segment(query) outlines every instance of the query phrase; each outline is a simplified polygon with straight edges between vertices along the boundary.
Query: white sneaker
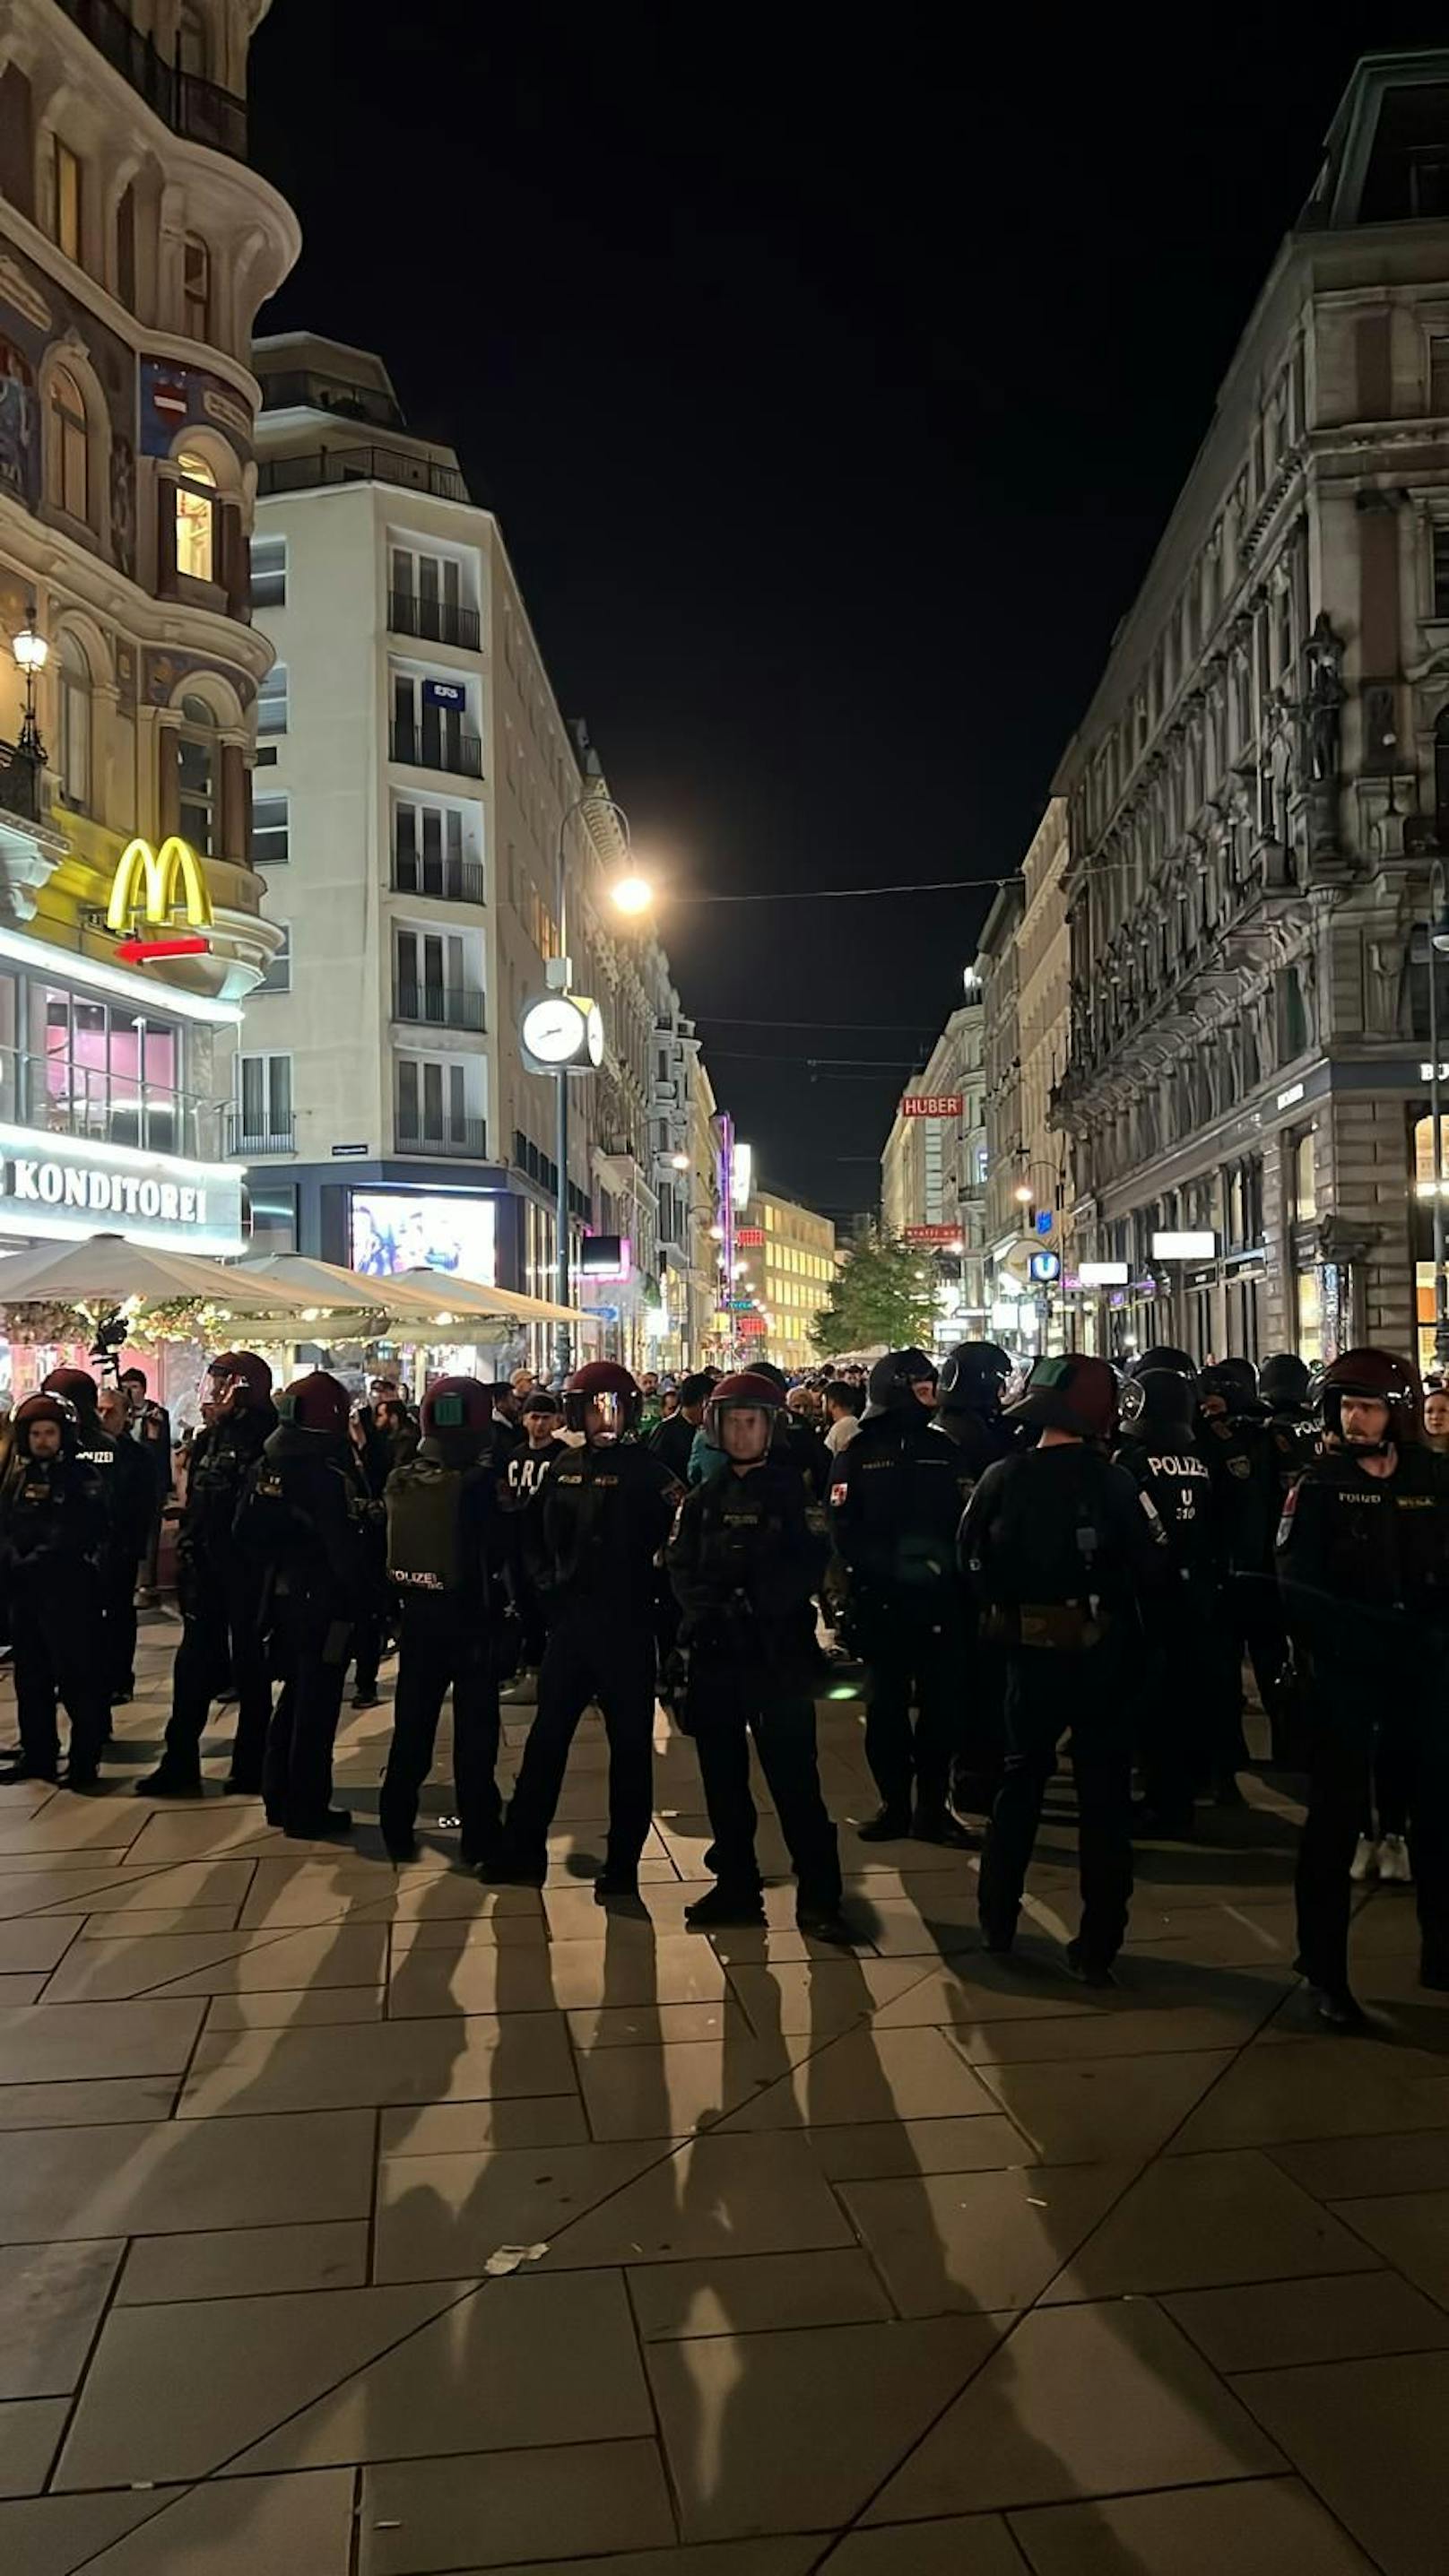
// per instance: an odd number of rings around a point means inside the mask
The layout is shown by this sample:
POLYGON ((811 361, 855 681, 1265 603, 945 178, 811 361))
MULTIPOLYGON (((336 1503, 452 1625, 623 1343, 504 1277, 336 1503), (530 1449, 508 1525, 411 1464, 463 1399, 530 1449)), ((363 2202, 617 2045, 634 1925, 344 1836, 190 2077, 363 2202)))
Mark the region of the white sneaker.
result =
POLYGON ((1379 1863, 1378 1847, 1372 1839, 1360 1835, 1350 1869, 1350 1877, 1353 1882, 1360 1883, 1377 1874, 1379 1863))
POLYGON ((1381 1883, 1412 1884, 1412 1870, 1406 1842, 1402 1835, 1384 1835, 1379 1847, 1378 1866, 1381 1883))

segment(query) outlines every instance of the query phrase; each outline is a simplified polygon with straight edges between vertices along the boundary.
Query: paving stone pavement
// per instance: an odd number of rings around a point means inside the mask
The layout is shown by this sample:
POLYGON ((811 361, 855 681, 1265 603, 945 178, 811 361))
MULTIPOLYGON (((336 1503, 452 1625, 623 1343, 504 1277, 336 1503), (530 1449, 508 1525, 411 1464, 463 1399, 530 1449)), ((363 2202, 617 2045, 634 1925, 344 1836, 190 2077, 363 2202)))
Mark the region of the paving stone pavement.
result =
MULTIPOLYGON (((1221 2576, 1422 2576, 1443 2564, 1449 2497, 1449 2004, 1415 1990, 1412 1897, 1374 1891, 1357 1910, 1356 1980, 1391 2019, 1383 2036, 1342 2042, 1312 2026, 1291 1968, 1295 1810, 1281 1788, 1255 1777, 1248 1811, 1206 1818, 1195 1846, 1146 1846, 1119 1990, 1086 1994, 1061 1973, 1060 1938, 1075 1918, 1067 1815, 1049 1814, 1018 1959, 992 1962, 975 1947, 973 1860, 921 1845, 867 1846, 842 1829, 850 1906, 869 1940, 854 1959, 802 1940, 784 1876, 768 1889, 769 1929, 700 1939, 683 1928, 707 1839, 692 1749, 661 1721, 643 1904, 600 1911, 587 1881, 604 1833, 606 1754, 597 1720, 581 1728, 543 1893, 486 1890, 452 1863, 453 1834, 434 1820, 418 1865, 394 1871, 372 1824, 389 1709, 347 1718, 338 1775, 360 1818, 352 1848, 297 1846, 266 1828, 258 1803, 221 1797, 229 1726, 208 1738, 208 1799, 153 1806, 129 1794, 162 1729, 175 1627, 163 1614, 142 1625, 140 1679, 97 1799, 22 1787, 0 1794, 0 2568, 9 2576, 240 2576, 294 2566, 313 2576, 562 2576, 1221 2576), (489 2274, 499 2247, 530 2249, 516 2270, 489 2274)), ((823 1772, 838 1817, 871 1812, 856 1704, 821 1702, 823 1772)), ((760 1789, 765 1866, 785 1859, 760 1789)), ((507 1712, 510 1765, 528 1725, 524 1708, 507 1712)))

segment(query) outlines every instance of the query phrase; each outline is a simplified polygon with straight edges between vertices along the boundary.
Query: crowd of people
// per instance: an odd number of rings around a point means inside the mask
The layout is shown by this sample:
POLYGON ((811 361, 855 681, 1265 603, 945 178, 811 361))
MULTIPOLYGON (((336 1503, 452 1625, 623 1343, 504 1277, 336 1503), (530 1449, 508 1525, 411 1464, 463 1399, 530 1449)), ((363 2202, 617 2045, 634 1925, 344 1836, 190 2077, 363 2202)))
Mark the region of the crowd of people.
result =
MULTIPOLYGON (((593 1705, 609 1739, 608 1836, 595 1890, 601 1903, 638 1901, 659 1700, 695 1748, 711 1831, 710 1886, 685 1912, 698 1929, 764 1920, 749 1753, 752 1742, 792 1861, 799 1927, 817 1941, 851 1945, 836 1826, 820 1789, 814 1700, 836 1657, 863 1667, 864 1749, 880 1804, 854 1824, 863 1843, 980 1848, 979 1913, 986 1950, 1012 1950, 1047 1785, 1067 1739, 1077 1798, 1082 1914, 1065 1963, 1087 1985, 1107 1985, 1129 1921, 1135 1837, 1191 1837, 1202 1805, 1243 1803, 1245 1661, 1268 1719, 1270 1762, 1309 1774, 1297 1883, 1301 1968, 1334 2027, 1360 2021, 1347 1967, 1352 1886, 1371 1875, 1415 1884, 1426 1985, 1449 1990, 1449 1741, 1440 1704, 1449 1619, 1449 1394, 1383 1349, 1350 1350, 1313 1381, 1294 1356, 1207 1365, 1160 1345, 1121 1370, 1085 1353, 1041 1358, 1023 1375, 997 1346, 978 1341, 935 1364, 915 1349, 789 1381, 768 1363, 660 1380, 595 1360, 552 1391, 526 1370, 501 1383, 442 1376, 414 1408, 395 1381, 375 1378, 364 1401, 320 1368, 277 1395, 265 1360, 240 1349, 210 1363, 177 1526, 178 1641, 164 1746, 139 1795, 200 1798, 203 1742, 219 1702, 236 1703, 226 1792, 262 1798, 269 1823, 303 1841, 350 1837, 354 1817, 333 1800, 333 1748, 350 1671, 354 1707, 377 1705, 381 1661, 398 1658, 378 1825, 394 1862, 415 1858, 418 1811, 449 1694, 460 1861, 491 1883, 542 1886, 570 1746, 593 1705), (507 1806, 498 1785, 501 1695, 535 1709, 507 1806)), ((174 1475, 169 1424, 138 1370, 110 1382, 64 1367, 15 1409, 0 1470, 0 1594, 14 1670, 19 1743, 4 1778, 61 1780, 60 1711, 70 1726, 64 1785, 96 1791, 115 1709, 133 1694, 137 1601, 155 1597, 159 1529, 174 1475)))

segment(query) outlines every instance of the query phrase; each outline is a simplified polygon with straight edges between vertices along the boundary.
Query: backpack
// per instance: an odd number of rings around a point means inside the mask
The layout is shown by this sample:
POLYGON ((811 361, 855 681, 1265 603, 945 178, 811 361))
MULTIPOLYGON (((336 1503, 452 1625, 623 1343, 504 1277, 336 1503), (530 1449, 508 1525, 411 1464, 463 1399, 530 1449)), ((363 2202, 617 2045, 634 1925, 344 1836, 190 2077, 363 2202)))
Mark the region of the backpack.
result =
POLYGON ((461 1591, 470 1578, 464 1559, 462 1508, 465 1471, 416 1456, 392 1472, 385 1489, 388 1580, 404 1593, 437 1595, 461 1591))

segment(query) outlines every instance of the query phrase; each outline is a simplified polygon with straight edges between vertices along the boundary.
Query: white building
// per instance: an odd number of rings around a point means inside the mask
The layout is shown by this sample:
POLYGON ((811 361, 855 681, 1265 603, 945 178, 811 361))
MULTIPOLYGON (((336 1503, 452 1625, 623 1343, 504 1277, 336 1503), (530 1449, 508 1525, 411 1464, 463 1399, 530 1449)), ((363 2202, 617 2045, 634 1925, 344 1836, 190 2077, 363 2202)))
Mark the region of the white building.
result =
POLYGON ((944 1344, 982 1335, 986 1313, 983 1273, 987 1161, 985 1128, 983 1051, 984 1015, 979 989, 973 983, 966 1001, 952 1014, 923 1067, 908 1082, 882 1154, 881 1218, 884 1230, 916 1246, 939 1271, 940 1319, 937 1338, 944 1344))

